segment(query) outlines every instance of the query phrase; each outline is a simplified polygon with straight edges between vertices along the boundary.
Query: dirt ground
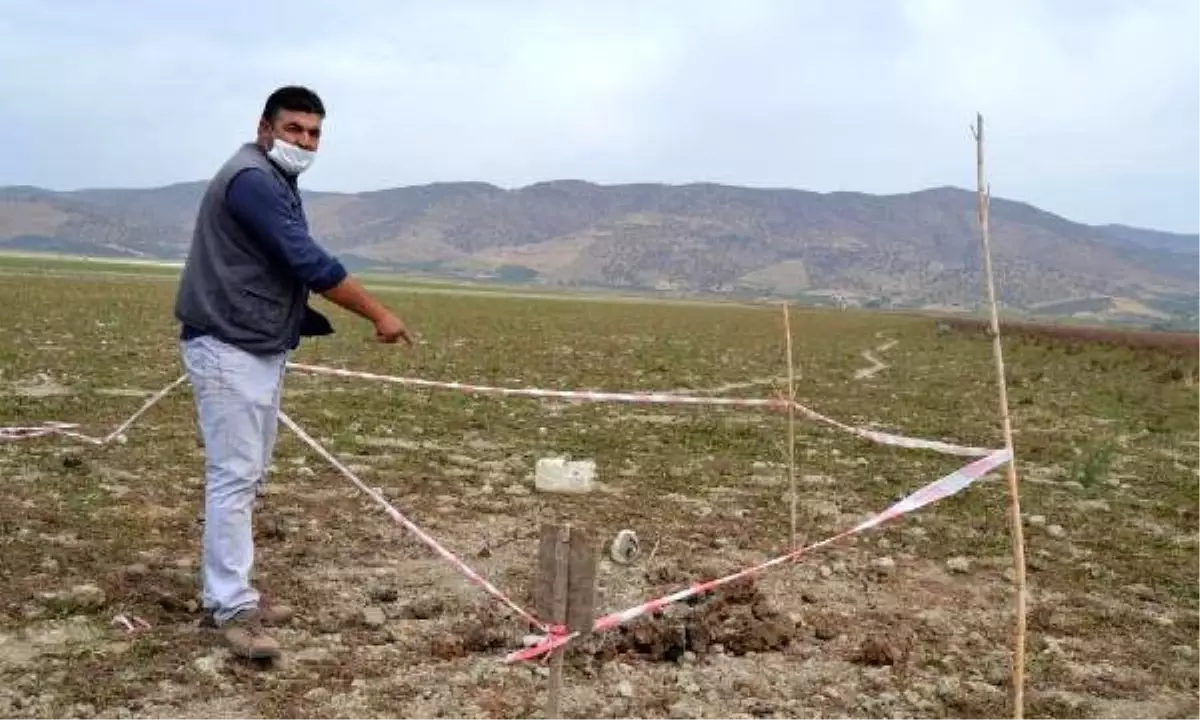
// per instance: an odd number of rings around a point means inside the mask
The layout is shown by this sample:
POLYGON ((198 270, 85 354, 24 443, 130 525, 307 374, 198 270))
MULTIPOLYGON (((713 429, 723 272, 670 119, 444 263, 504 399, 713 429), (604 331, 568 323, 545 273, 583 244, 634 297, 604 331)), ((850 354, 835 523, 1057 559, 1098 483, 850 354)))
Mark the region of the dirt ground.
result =
MULTIPOLYGON (((265 670, 236 660, 197 621, 197 571, 203 464, 186 384, 149 412, 121 441, 99 449, 61 438, 0 442, 0 717, 535 717, 543 710, 547 680, 545 663, 502 664, 530 629, 441 561, 283 427, 267 492, 256 514, 257 581, 264 592, 298 607, 297 622, 278 633, 286 656, 265 670), (144 618, 150 628, 130 634, 113 622, 116 615, 144 618)), ((770 412, 610 405, 476 397, 291 373, 286 380, 284 409, 364 480, 523 606, 531 607, 539 523, 568 520, 605 539, 628 527, 643 541, 635 564, 599 563, 597 610, 607 613, 777 555, 789 540, 784 419, 770 412), (531 479, 537 458, 557 454, 597 460, 599 488, 584 497, 539 494, 531 479)), ((1008 713, 1013 588, 1001 471, 966 492, 750 581, 571 646, 562 711, 578 717, 989 717, 1008 713)), ((1026 714, 1031 717, 1196 717, 1198 689, 1196 355, 1189 350, 1089 346, 1030 337, 1006 344, 1029 561, 1029 634, 1026 714)), ((773 396, 784 365, 780 314, 771 308, 583 303, 396 292, 388 296, 423 336, 413 352, 373 345, 362 322, 333 311, 339 334, 304 346, 297 360, 375 372, 501 385, 636 390, 693 388, 745 396, 773 396)), ((160 278, 0 278, 0 336, 0 426, 60 419, 101 435, 181 372, 169 311, 173 283, 160 278)), ((793 310, 802 401, 845 422, 970 445, 999 447, 990 342, 971 333, 938 332, 935 321, 897 316, 793 310), (856 380, 863 354, 885 341, 884 367, 856 380)), ((965 462, 936 453, 880 446, 804 421, 798 434, 801 533, 809 543, 840 531, 965 462)))

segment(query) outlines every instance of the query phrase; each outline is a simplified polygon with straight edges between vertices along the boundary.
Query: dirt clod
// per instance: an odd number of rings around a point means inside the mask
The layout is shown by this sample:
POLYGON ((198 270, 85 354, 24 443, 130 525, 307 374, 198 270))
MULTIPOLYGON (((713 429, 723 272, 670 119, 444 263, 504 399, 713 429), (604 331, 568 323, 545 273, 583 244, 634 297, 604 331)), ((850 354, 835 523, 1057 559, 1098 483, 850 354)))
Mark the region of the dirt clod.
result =
POLYGON ((896 647, 884 638, 872 636, 865 639, 858 651, 853 658, 854 662, 872 666, 890 666, 896 664, 899 658, 899 652, 896 647))
POLYGON ((402 617, 420 620, 427 620, 440 616, 445 613, 446 609, 442 599, 434 597, 426 597, 417 599, 405 606, 402 611, 402 617))
POLYGON ((435 637, 431 642, 430 653, 432 656, 441 660, 450 660, 461 657, 466 655, 463 638, 455 634, 446 633, 435 637))
POLYGON ((697 600, 694 604, 673 607, 659 615, 639 621, 618 630, 616 642, 602 645, 602 653, 614 655, 631 654, 651 661, 677 662, 690 653, 693 657, 715 653, 718 646, 732 655, 783 650, 790 644, 795 634, 795 624, 777 610, 761 592, 753 579, 731 584, 697 600))
POLYGON ((372 601, 383 603, 390 603, 394 602, 398 599, 399 594, 395 587, 379 585, 369 588, 368 594, 372 601))
MULTIPOLYGON (((514 630, 513 626, 504 615, 491 607, 484 606, 462 616, 450 625, 451 629, 434 639, 435 652, 443 652, 454 658, 473 653, 488 655, 510 650, 518 644, 518 635, 514 630)), ((429 599, 423 607, 417 607, 418 611, 431 617, 443 613, 446 608, 440 601, 429 599)))
POLYGON ((812 622, 815 638, 822 641, 834 640, 840 633, 840 627, 838 622, 833 618, 820 616, 812 622))

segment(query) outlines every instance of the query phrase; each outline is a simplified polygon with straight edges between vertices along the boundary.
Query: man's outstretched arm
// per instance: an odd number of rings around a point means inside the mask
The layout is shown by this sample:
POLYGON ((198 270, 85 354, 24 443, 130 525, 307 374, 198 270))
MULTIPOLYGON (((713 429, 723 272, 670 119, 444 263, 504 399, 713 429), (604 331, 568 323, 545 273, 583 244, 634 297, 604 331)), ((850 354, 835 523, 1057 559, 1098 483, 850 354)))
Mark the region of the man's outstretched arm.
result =
POLYGON ((401 340, 411 346, 412 339, 407 329, 401 320, 369 294, 359 281, 348 274, 340 283, 322 293, 322 296, 334 303, 371 321, 375 326, 377 338, 382 342, 392 343, 401 340))
POLYGON ((404 324, 389 310, 368 293, 359 281, 351 276, 337 259, 329 255, 310 235, 303 220, 292 206, 290 199, 263 170, 249 169, 238 174, 230 183, 226 197, 231 213, 267 244, 270 252, 286 264, 294 274, 314 292, 373 323, 379 340, 388 343, 402 340, 411 345, 411 338, 404 324))

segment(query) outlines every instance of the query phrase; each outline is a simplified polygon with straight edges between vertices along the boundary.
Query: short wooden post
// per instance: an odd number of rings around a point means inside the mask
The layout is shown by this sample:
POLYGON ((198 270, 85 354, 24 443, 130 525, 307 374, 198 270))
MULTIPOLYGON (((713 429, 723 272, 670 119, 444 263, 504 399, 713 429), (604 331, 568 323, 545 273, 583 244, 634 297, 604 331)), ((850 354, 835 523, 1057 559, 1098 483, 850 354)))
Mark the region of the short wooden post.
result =
MULTIPOLYGON (((547 622, 562 625, 570 632, 590 633, 594 618, 596 553, 586 531, 567 525, 544 524, 542 528, 539 552, 539 577, 535 592, 535 602, 538 615, 547 622)), ((552 652, 550 659, 550 673, 545 718, 559 718, 564 660, 570 645, 552 652)))

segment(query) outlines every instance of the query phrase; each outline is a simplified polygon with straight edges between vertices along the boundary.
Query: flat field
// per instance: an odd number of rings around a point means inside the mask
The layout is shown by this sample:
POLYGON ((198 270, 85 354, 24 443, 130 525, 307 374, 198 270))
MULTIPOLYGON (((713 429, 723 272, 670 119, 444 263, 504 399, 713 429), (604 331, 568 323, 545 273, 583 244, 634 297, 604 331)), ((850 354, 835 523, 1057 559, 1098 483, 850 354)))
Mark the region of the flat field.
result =
MULTIPOLYGON (((538 717, 546 694, 545 665, 499 663, 529 630, 396 524, 362 492, 281 427, 269 491, 256 515, 258 585, 299 608, 298 621, 278 633, 287 656, 269 670, 237 662, 198 623, 195 601, 204 467, 186 384, 147 413, 121 442, 98 448, 59 437, 0 442, 0 716, 538 717), (128 634, 112 622, 120 614, 144 618, 150 629, 128 634)), ((778 412, 487 397, 288 373, 283 409, 372 486, 521 604, 530 606, 540 523, 566 519, 605 539, 628 527, 642 538, 642 556, 633 566, 600 563, 597 608, 606 613, 776 555, 788 545, 786 418, 778 412), (599 488, 585 496, 545 495, 532 486, 536 459, 560 454, 597 461, 599 488)), ((568 658, 563 712, 582 717, 998 716, 1007 712, 1012 586, 1002 470, 955 496, 704 600, 578 643, 568 658)), ((1028 716, 1195 717, 1198 710, 1197 354, 1194 343, 1133 346, 1032 333, 1005 338, 1029 562, 1028 716)), ((770 307, 641 303, 412 291, 397 285, 383 293, 422 336, 414 350, 376 345, 366 323, 331 309, 338 334, 304 344, 295 360, 380 373, 498 385, 560 389, 695 390, 711 395, 772 396, 781 391, 785 364, 780 311, 770 307)), ((171 310, 174 271, 40 274, 25 267, 0 275, 0 426, 60 420, 101 436, 181 372, 171 310)), ((797 311, 793 311, 800 402, 849 424, 976 446, 1001 447, 990 341, 977 331, 904 315, 797 311)), ((965 462, 963 458, 879 445, 803 419, 797 429, 800 532, 809 543, 836 533, 965 462)))

